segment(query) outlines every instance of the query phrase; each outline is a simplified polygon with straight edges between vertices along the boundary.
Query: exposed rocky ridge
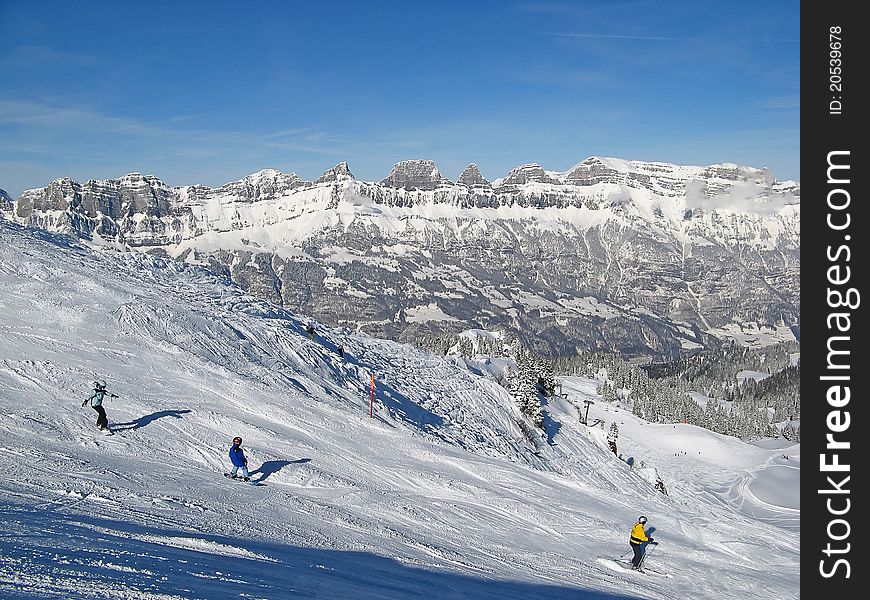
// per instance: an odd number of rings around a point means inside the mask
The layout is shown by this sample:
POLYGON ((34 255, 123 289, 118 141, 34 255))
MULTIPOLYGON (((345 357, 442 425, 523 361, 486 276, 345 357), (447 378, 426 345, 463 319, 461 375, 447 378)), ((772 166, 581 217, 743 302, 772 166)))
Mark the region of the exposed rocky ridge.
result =
POLYGON ((315 184, 334 182, 347 178, 354 179, 353 175, 350 171, 348 164, 346 162, 342 162, 328 170, 320 177, 315 182, 315 184))
POLYGON ((0 212, 11 213, 14 209, 14 201, 8 194, 4 189, 0 189, 0 212))
POLYGON ((434 162, 430 160, 410 160, 397 163, 388 176, 379 183, 387 187, 409 189, 432 190, 443 184, 453 183, 441 175, 434 162))
POLYGON ((98 237, 186 260, 208 263, 257 295, 331 323, 360 326, 377 335, 411 341, 424 334, 475 328, 506 329, 545 351, 568 354, 576 347, 619 351, 627 355, 665 357, 690 347, 716 345, 711 333, 742 322, 757 326, 796 325, 799 320, 799 185, 776 181, 766 170, 730 165, 691 167, 590 157, 563 173, 547 172, 538 164, 523 165, 490 184, 472 163, 455 184, 441 175, 433 161, 401 161, 381 183, 356 181, 346 163, 339 163, 314 182, 267 169, 214 189, 200 185, 171 188, 155 177, 130 174, 116 180, 77 182, 60 178, 42 189, 26 191, 6 214, 17 221, 86 238, 98 237))
POLYGON ((477 165, 471 162, 463 171, 458 178, 457 182, 465 185, 469 187, 491 187, 490 182, 482 176, 477 165))
POLYGON ((558 184, 562 183, 558 179, 547 174, 541 166, 535 163, 531 163, 513 169, 501 182, 503 186, 516 185, 521 185, 532 182, 552 184, 558 184))

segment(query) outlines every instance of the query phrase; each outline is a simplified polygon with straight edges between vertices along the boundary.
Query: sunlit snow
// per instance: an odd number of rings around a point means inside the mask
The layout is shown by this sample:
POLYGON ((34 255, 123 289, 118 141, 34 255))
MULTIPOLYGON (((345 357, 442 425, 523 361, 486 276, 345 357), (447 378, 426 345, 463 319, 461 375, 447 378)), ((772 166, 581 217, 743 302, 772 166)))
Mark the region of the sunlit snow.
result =
POLYGON ((561 394, 546 401, 544 431, 530 437, 509 394, 486 374, 502 363, 475 365, 342 329, 319 327, 312 342, 304 332, 308 320, 251 297, 203 269, 140 254, 91 249, 64 236, 24 229, 0 219, 0 452, 7 470, 0 487, 0 597, 170 599, 190 598, 465 599, 789 599, 799 597, 799 445, 773 440, 752 444, 683 423, 650 424, 599 398, 593 378, 561 378, 561 394), (641 513, 658 544, 647 564, 668 576, 627 571, 612 560, 629 556, 628 531, 641 513), (95 429, 95 411, 80 404, 98 376, 120 397, 106 401, 112 437, 95 429), (224 478, 230 439, 241 435, 257 487, 224 478), (605 435, 614 421, 619 427, 617 456, 608 449, 605 435), (370 384, 374 373, 377 393, 370 417, 370 384), (667 496, 653 487, 656 475, 667 485, 667 496), (584 426, 585 400, 593 400, 584 426))

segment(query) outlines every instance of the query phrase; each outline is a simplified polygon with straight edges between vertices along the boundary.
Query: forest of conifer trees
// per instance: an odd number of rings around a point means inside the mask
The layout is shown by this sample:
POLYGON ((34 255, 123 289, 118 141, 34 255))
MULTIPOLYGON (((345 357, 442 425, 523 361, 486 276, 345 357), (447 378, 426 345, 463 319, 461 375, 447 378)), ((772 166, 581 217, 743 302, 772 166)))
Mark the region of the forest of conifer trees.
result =
POLYGON ((438 354, 451 354, 471 358, 479 355, 512 359, 515 368, 498 379, 511 393, 521 411, 539 428, 544 424, 541 397, 556 394, 558 376, 580 376, 599 380, 598 391, 604 402, 623 402, 636 415, 652 422, 665 423, 685 422, 746 440, 781 436, 796 442, 800 441, 799 343, 785 342, 762 347, 746 347, 729 342, 715 350, 698 352, 672 362, 635 365, 612 353, 579 351, 574 355, 553 358, 537 355, 514 340, 483 337, 472 338, 453 335, 440 335, 421 340, 420 346, 438 354))

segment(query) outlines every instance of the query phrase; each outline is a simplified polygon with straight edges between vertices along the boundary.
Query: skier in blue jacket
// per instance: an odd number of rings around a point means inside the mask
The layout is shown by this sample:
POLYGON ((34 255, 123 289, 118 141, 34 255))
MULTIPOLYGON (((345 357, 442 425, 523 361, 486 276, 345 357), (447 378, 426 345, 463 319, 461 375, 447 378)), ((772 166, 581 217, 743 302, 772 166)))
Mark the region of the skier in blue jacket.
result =
POLYGON ((247 460, 241 447, 242 438, 237 436, 232 439, 232 446, 229 451, 229 456, 233 465, 228 477, 233 478, 237 478, 237 473, 241 468, 241 473, 245 482, 250 481, 250 476, 247 467, 247 460))
POLYGON ((118 397, 114 394, 110 393, 106 390, 106 382, 103 380, 94 381, 94 388, 90 395, 82 402, 82 408, 90 402, 91 406, 98 414, 96 424, 99 429, 104 430, 108 430, 108 422, 106 412, 102 405, 103 400, 107 395, 113 398, 118 397))

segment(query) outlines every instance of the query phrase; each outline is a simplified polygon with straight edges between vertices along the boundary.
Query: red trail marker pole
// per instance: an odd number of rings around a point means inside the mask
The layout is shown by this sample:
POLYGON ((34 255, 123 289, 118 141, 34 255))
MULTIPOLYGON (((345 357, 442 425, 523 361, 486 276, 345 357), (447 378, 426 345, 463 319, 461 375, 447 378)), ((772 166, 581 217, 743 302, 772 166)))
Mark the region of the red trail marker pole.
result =
POLYGON ((375 378, 372 372, 371 379, 371 383, 370 406, 370 417, 373 417, 373 406, 375 391, 375 378))

